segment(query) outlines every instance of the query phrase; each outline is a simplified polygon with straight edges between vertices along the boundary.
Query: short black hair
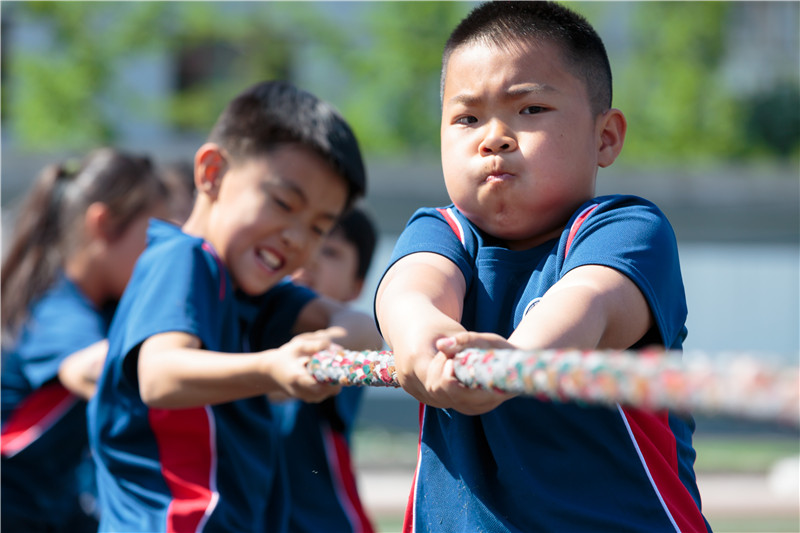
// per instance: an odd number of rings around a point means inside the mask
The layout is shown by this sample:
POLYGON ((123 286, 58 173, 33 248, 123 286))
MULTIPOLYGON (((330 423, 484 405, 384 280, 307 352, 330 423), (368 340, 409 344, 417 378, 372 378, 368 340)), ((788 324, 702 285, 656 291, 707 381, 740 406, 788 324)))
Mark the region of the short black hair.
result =
POLYGON ((562 49, 567 66, 572 68, 575 75, 584 81, 593 111, 597 115, 609 109, 612 102, 612 74, 605 47, 600 37, 584 17, 565 7, 554 2, 528 1, 495 1, 482 4, 471 11, 452 32, 445 46, 442 61, 441 88, 443 94, 447 65, 453 51, 463 45, 483 41, 499 45, 507 45, 522 41, 544 41, 554 43, 562 49))
POLYGON ((376 245, 377 239, 377 232, 374 223, 364 210, 358 207, 354 207, 347 213, 342 216, 333 232, 337 232, 341 231, 345 240, 351 243, 356 247, 358 255, 357 278, 361 280, 365 279, 371 263, 376 245))
POLYGON ((294 144, 310 149, 332 165, 334 170, 346 180, 349 189, 347 207, 366 193, 366 174, 357 139, 345 119, 328 103, 286 81, 275 80, 260 82, 242 92, 229 103, 220 115, 209 136, 208 141, 218 144, 235 160, 266 154, 283 145, 294 144))

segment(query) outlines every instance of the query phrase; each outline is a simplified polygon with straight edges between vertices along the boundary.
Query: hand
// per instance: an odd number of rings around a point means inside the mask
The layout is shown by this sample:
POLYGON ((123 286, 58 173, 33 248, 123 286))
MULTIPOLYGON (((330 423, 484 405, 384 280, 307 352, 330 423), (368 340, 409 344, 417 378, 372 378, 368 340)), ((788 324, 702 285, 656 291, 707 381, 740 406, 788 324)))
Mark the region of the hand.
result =
MULTIPOLYGON (((447 358, 442 371, 451 374, 455 381, 454 360, 456 355, 467 348, 484 349, 511 349, 515 347, 501 336, 491 333, 461 332, 454 335, 438 339, 436 343, 437 350, 447 358)), ((449 395, 452 400, 454 409, 464 414, 471 415, 479 415, 492 410, 508 399, 513 398, 517 394, 503 393, 492 390, 470 389, 459 382, 457 388, 450 389, 449 395)))
POLYGON ((269 368, 277 389, 269 393, 270 398, 278 399, 292 397, 310 403, 317 403, 340 392, 342 386, 319 383, 307 370, 306 366, 312 356, 318 352, 332 347, 331 338, 342 335, 342 328, 330 328, 298 335, 278 349, 265 352, 269 360, 269 368))

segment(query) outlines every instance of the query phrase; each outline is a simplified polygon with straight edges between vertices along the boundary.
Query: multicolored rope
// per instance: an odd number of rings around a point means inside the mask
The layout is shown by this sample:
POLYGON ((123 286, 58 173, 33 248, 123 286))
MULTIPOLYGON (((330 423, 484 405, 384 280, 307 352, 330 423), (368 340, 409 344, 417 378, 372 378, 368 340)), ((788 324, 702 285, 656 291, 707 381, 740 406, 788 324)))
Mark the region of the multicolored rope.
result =
POLYGON ((396 376, 393 353, 386 351, 366 351, 328 350, 316 353, 307 365, 307 369, 318 382, 339 384, 349 386, 359 385, 368 386, 399 387, 396 376))
MULTIPOLYGON (((523 394, 560 402, 572 401, 586 404, 625 405, 650 410, 662 409, 776 421, 800 426, 800 369, 796 366, 766 363, 765 358, 750 354, 722 353, 713 356, 699 352, 543 350, 535 351, 507 350, 466 350, 455 356, 455 377, 467 387, 523 394)), ((392 352, 358 352, 342 350, 319 352, 309 364, 308 369, 318 381, 354 385, 398 387, 392 352)))

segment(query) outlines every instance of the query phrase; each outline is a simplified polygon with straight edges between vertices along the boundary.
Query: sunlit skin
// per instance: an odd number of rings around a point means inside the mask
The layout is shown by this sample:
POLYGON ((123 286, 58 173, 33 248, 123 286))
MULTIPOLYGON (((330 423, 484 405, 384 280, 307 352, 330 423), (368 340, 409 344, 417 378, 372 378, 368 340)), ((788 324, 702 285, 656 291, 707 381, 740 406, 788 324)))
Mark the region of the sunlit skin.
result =
POLYGON ((293 274, 292 279, 295 283, 308 287, 320 294, 341 302, 348 302, 356 299, 360 294, 364 280, 358 277, 358 250, 355 245, 346 239, 342 230, 334 230, 325 240, 317 252, 306 265, 293 274))
POLYGON ((550 43, 510 45, 505 47, 479 42, 458 47, 450 56, 445 79, 441 128, 442 163, 446 187, 454 204, 479 227, 501 240, 508 248, 517 250, 533 247, 557 236, 577 207, 594 196, 596 169, 613 163, 613 156, 603 149, 605 124, 609 121, 625 121, 620 112, 613 109, 599 116, 593 115, 584 82, 565 67, 557 47, 550 43))
MULTIPOLYGON (((441 135, 443 172, 448 193, 454 204, 480 229, 511 250, 526 250, 558 237, 579 205, 593 198, 597 168, 611 165, 623 147, 626 128, 625 117, 616 108, 593 114, 585 84, 562 59, 559 47, 547 42, 526 42, 501 46, 482 40, 455 48, 445 70, 441 135)), ((458 266, 441 254, 417 253, 400 258, 385 274, 376 294, 376 314, 384 337, 394 351, 399 381, 405 390, 424 403, 437 407, 452 407, 466 415, 484 414, 512 396, 467 389, 460 385, 453 374, 453 357, 466 347, 532 349, 570 347, 583 349, 631 347, 652 326, 652 315, 641 292, 632 281, 612 268, 588 264, 572 270, 552 286, 507 339, 494 333, 466 331, 460 323, 467 283, 458 266)))
POLYGON ((247 294, 258 294, 267 290, 306 262, 335 224, 346 203, 347 189, 345 181, 319 156, 307 149, 286 145, 262 157, 247 158, 240 164, 230 163, 217 152, 208 153, 206 165, 210 176, 199 183, 206 193, 213 197, 205 223, 200 228, 190 219, 185 228, 188 232, 199 234, 211 243, 227 266, 235 284, 247 294), (215 165, 222 165, 223 169, 215 170, 215 165))

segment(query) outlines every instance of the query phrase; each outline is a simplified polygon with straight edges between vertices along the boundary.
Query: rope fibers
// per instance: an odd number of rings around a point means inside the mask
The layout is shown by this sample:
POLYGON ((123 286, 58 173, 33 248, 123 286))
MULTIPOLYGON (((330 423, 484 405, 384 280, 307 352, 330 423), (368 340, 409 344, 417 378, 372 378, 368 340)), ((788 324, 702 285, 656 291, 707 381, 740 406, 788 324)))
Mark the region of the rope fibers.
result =
MULTIPOLYGON (((800 368, 772 362, 774 358, 756 354, 732 353, 674 352, 654 350, 639 351, 519 350, 484 350, 470 349, 455 355, 454 366, 456 379, 469 388, 494 390, 533 396, 552 401, 611 405, 620 404, 648 410, 670 409, 675 411, 723 415, 800 425, 800 368)), ((308 369, 317 381, 352 386, 399 387, 392 351, 363 351, 331 350, 317 353, 308 364, 308 369)))

